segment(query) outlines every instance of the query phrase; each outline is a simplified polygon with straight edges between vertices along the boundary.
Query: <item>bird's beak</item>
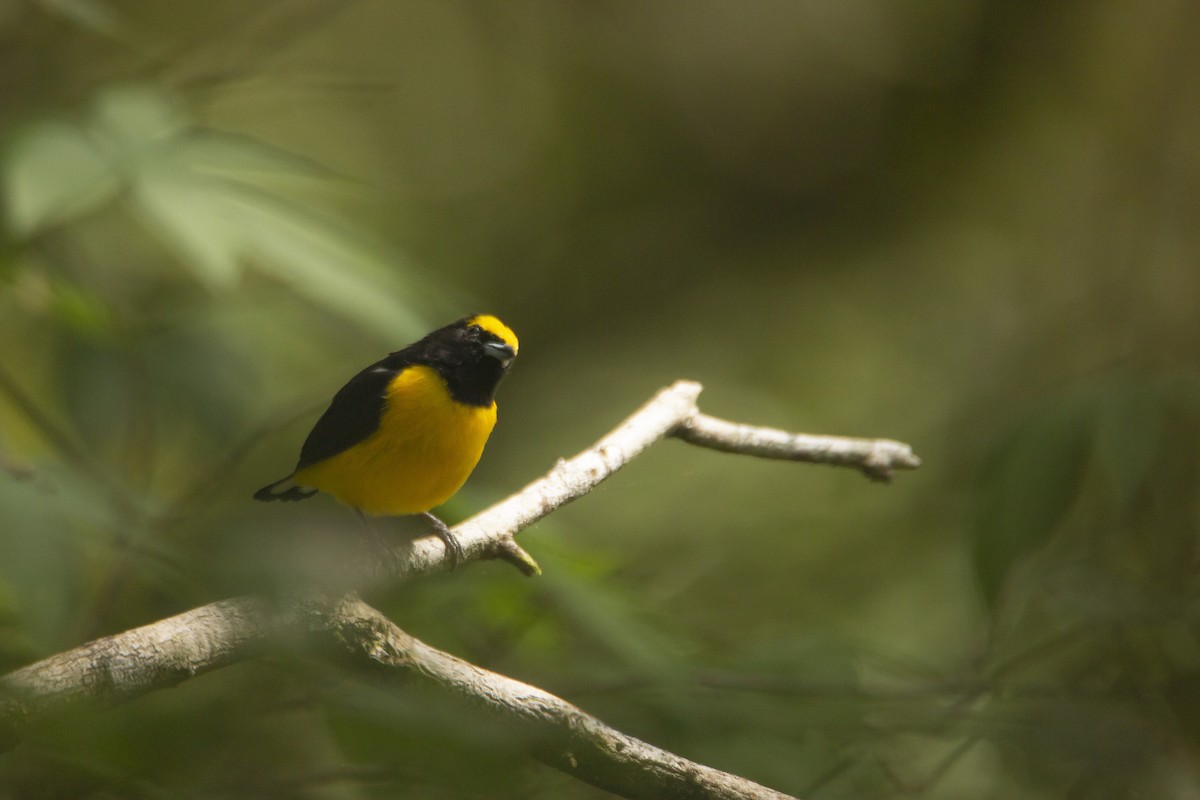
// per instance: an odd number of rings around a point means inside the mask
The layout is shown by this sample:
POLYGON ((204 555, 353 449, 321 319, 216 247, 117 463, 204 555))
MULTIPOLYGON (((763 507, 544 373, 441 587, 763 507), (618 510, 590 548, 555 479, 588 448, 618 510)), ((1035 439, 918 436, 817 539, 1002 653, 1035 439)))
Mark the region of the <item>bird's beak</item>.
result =
POLYGON ((505 367, 512 361, 516 354, 513 348, 505 343, 497 342, 488 342, 483 345, 484 351, 487 355, 496 359, 505 367))

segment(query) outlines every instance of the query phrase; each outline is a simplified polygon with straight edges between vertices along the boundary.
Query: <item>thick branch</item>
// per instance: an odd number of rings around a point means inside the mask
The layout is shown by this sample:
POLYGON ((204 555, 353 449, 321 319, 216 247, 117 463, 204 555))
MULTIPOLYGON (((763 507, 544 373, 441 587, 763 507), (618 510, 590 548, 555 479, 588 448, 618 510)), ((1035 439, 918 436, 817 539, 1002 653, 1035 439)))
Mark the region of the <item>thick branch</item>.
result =
POLYGON ((178 684, 188 678, 246 658, 264 650, 272 639, 309 637, 327 641, 362 666, 389 680, 423 679, 483 709, 512 728, 515 741, 523 741, 532 756, 583 781, 630 798, 760 799, 788 797, 744 779, 688 760, 624 734, 553 694, 473 665, 411 637, 354 594, 332 601, 317 596, 298 598, 279 607, 251 596, 222 601, 100 640, 18 670, 0 680, 1 743, 11 747, 26 729, 85 703, 107 705, 178 684))
POLYGON ((614 729, 566 701, 541 689, 470 664, 415 639, 355 596, 349 595, 321 613, 320 625, 333 634, 340 648, 361 664, 388 680, 420 678, 504 720, 536 759, 591 784, 629 798, 664 800, 676 798, 743 800, 785 800, 790 797, 745 779, 682 758, 614 729))
POLYGON ((27 666, 0 678, 0 751, 14 745, 28 728, 84 704, 108 705, 170 687, 203 672, 246 659, 262 646, 270 632, 276 629, 272 607, 262 599, 243 597, 212 603, 157 622, 94 641, 27 666))

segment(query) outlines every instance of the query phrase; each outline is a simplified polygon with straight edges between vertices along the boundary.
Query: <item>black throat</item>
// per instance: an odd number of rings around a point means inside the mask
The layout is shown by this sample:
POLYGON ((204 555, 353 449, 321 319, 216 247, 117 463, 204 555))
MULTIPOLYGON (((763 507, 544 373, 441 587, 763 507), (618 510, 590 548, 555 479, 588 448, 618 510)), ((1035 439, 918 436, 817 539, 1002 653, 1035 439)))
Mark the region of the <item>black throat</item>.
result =
POLYGON ((429 364, 445 381, 454 400, 465 405, 480 407, 490 407, 494 401, 496 391, 507 371, 507 366, 493 358, 485 357, 457 363, 437 362, 429 364))
POLYGON ((487 408, 493 404, 497 388, 507 372, 511 361, 495 357, 495 352, 484 345, 489 341, 500 342, 494 335, 466 325, 467 320, 460 321, 435 331, 402 350, 391 354, 383 363, 385 367, 398 371, 409 365, 423 365, 433 369, 444 379, 453 400, 464 405, 487 408))

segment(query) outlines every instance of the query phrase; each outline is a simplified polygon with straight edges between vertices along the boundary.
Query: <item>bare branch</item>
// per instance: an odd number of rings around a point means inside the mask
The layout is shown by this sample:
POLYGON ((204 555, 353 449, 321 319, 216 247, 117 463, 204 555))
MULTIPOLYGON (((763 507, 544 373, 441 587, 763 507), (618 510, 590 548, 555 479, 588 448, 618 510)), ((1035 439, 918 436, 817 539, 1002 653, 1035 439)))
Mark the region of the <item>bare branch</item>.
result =
MULTIPOLYGON (((466 559, 506 557, 504 551, 515 534, 567 503, 586 494, 652 445, 672 432, 681 422, 696 412, 696 399, 701 389, 700 384, 681 381, 663 390, 591 447, 568 460, 560 460, 552 470, 513 495, 451 529, 462 545, 466 559)), ((445 553, 444 544, 436 537, 427 537, 413 542, 411 550, 399 559, 400 563, 410 562, 412 572, 422 572, 449 568, 450 562, 445 553)))
MULTIPOLYGON (((728 422, 700 413, 696 404, 702 386, 692 381, 679 381, 667 387, 591 447, 568 460, 560 460, 550 472, 509 497, 453 528, 467 558, 511 558, 512 536, 563 505, 587 493, 661 439, 671 435, 689 443, 722 451, 771 458, 854 467, 876 480, 889 481, 895 469, 914 469, 921 463, 908 445, 890 440, 808 435, 728 422)), ((452 568, 440 538, 430 536, 406 545, 396 559, 401 574, 421 573, 452 568)))
POLYGON ((579 779, 630 798, 686 798, 722 800, 780 799, 788 797, 744 779, 685 759, 617 731, 573 705, 545 691, 467 663, 411 637, 354 594, 335 599, 310 594, 276 605, 258 598, 241 597, 210 604, 158 622, 98 640, 13 672, 0 680, 0 745, 11 748, 28 728, 84 704, 107 706, 155 690, 169 688, 191 677, 245 659, 266 650, 272 641, 316 639, 387 680, 423 679, 485 710, 512 728, 515 740, 523 741, 532 756, 579 779))
MULTIPOLYGON (((193 676, 252 656, 277 636, 305 634, 330 635, 345 650, 392 672, 418 675, 480 705, 533 735, 533 753, 538 759, 596 785, 629 797, 778 798, 786 797, 749 781, 683 759, 616 731, 554 695, 465 663, 411 638, 352 595, 335 602, 310 595, 275 604, 248 596, 214 603, 50 657, 0 678, 0 749, 14 745, 29 727, 83 704, 109 705, 177 684, 193 676)), ((718 450, 774 458, 853 466, 873 477, 886 480, 895 468, 914 468, 920 464, 908 446, 897 442, 809 436, 727 422, 700 414, 696 405, 700 384, 681 381, 665 389, 589 449, 559 463, 543 477, 453 529, 468 559, 503 558, 531 575, 540 571, 532 557, 516 544, 514 534, 568 502, 587 493, 656 442, 668 436, 718 450)), ((412 542, 396 551, 394 577, 450 569, 451 562, 439 537, 431 536, 412 542)))
POLYGON ((697 412, 680 425, 673 435, 687 442, 725 452, 745 454, 761 457, 857 468, 873 480, 888 482, 893 478, 895 469, 916 469, 921 463, 908 444, 886 439, 865 439, 804 434, 729 422, 697 412))
POLYGON ((348 594, 322 615, 321 625, 335 635, 335 641, 357 661, 388 680, 424 679, 511 724, 536 759, 586 782, 628 798, 714 800, 787 800, 788 796, 748 780, 677 756, 612 728, 573 705, 541 689, 475 666, 426 644, 408 634, 356 596, 348 594))
POLYGON ((243 597, 217 602, 141 627, 96 640, 75 649, 52 656, 0 677, 0 750, 13 746, 28 728, 84 704, 106 706, 173 686, 193 676, 248 658, 276 627, 271 605, 262 599, 243 597))

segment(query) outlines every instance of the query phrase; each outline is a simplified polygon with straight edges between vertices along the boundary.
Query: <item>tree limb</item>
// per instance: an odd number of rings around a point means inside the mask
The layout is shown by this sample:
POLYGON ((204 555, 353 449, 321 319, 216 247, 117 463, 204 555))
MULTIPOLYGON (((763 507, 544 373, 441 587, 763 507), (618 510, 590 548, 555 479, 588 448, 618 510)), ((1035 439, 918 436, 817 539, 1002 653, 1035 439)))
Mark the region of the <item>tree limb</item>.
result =
POLYGON ((724 452, 745 454, 761 457, 857 468, 873 481, 888 482, 893 478, 895 469, 916 469, 921 463, 908 444, 886 439, 865 439, 804 434, 729 422, 697 412, 679 425, 672 435, 690 443, 724 452))
POLYGON ((156 690, 170 688, 194 676, 250 657, 265 644, 272 632, 278 630, 271 604, 259 598, 241 597, 212 603, 144 626, 99 639, 16 670, 0 678, 0 750, 12 748, 28 729, 88 703, 106 707, 156 690))
MULTIPOLYGON (((511 561, 528 574, 537 574, 536 562, 514 543, 513 535, 567 503, 587 493, 661 439, 671 436, 693 444, 729 453, 854 467, 877 480, 890 480, 895 469, 914 469, 921 464, 909 445, 889 440, 806 435, 728 422, 700 413, 696 402, 702 387, 693 381, 679 381, 661 391, 591 447, 568 460, 560 460, 553 469, 518 492, 453 528, 466 558, 501 558, 511 561)), ((438 537, 426 537, 415 541, 396 557, 402 575, 451 569, 452 563, 438 537)))
MULTIPOLYGON (((0 678, 0 748, 10 748, 33 726, 87 703, 109 705, 177 684, 193 676, 252 657, 280 636, 332 634, 342 649, 387 671, 421 676, 462 697, 469 698, 519 728, 535 733, 532 755, 583 780, 629 797, 780 798, 785 796, 738 777, 694 763, 622 734, 555 696, 469 664, 414 640, 352 594, 335 602, 313 595, 276 603, 249 596, 220 601, 49 657, 0 678)), ((700 385, 683 380, 665 389, 589 449, 559 463, 542 478, 452 529, 463 547, 465 559, 502 558, 535 575, 538 565, 513 539, 517 532, 595 487, 656 442, 668 436, 726 452, 852 466, 877 479, 888 479, 896 468, 914 469, 920 463, 908 446, 897 442, 808 436, 726 422, 701 414, 696 406, 700 385)), ((452 568, 441 539, 432 535, 401 546, 395 554, 394 578, 452 568)))
POLYGON ((789 796, 734 775, 682 758, 614 729, 575 706, 543 690, 471 664, 431 647, 408 634, 355 595, 348 595, 320 613, 320 627, 334 635, 342 650, 363 666, 389 681, 421 678, 481 708, 510 725, 534 758, 588 783, 626 797, 665 800, 676 798, 736 800, 787 800, 789 796))

